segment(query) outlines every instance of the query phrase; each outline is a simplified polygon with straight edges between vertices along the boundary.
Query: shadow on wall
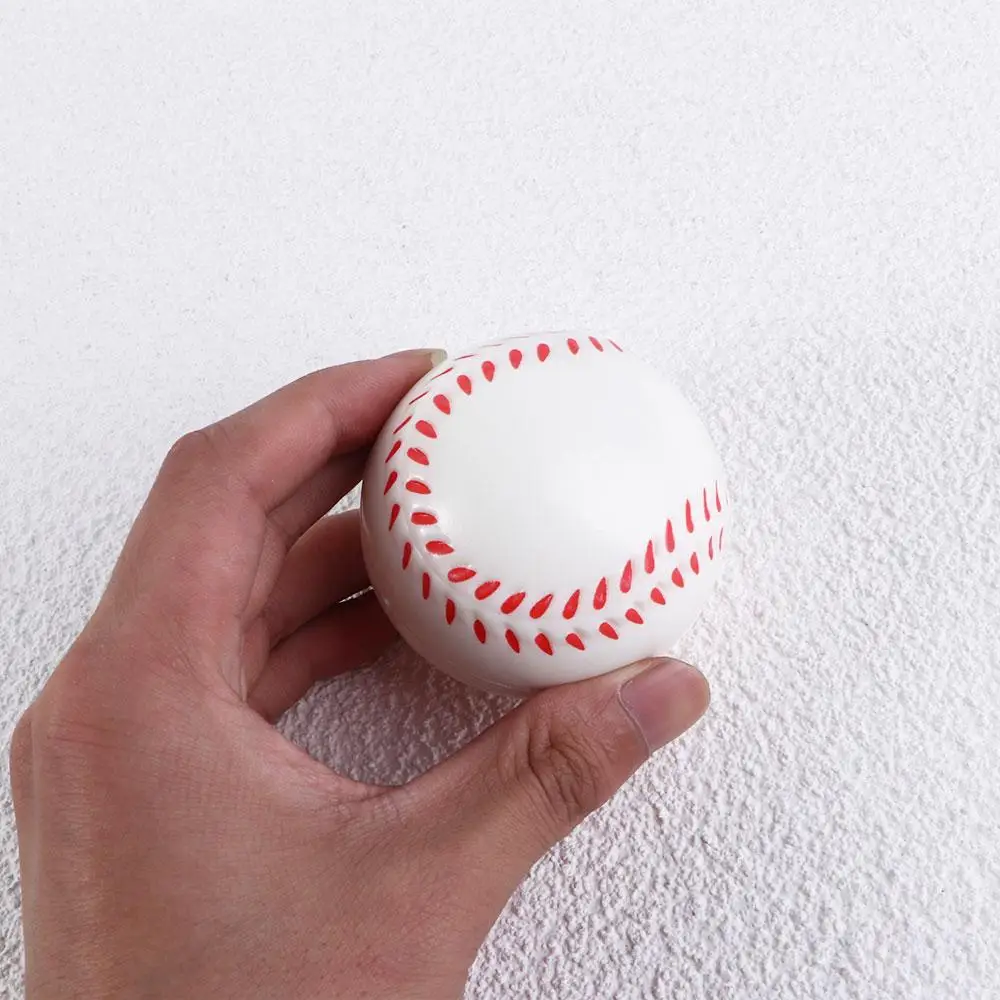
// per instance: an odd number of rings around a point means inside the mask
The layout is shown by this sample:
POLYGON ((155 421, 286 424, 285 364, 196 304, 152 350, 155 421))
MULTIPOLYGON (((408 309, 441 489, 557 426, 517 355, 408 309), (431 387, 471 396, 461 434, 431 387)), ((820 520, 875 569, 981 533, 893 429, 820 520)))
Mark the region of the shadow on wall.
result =
POLYGON ((412 779, 455 752, 513 708, 518 700, 478 692, 433 669, 402 643, 397 643, 376 664, 317 686, 279 722, 279 729, 310 755, 346 777, 373 784, 400 785, 412 779))

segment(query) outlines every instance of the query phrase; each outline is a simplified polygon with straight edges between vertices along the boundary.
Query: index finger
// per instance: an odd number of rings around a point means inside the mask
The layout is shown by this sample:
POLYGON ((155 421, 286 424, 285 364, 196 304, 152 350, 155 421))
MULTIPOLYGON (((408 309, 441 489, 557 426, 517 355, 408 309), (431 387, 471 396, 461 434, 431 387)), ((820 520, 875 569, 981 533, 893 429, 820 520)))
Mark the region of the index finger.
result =
POLYGON ((199 432, 210 439, 215 457, 213 472, 225 477, 228 483, 244 490, 265 514, 289 498, 333 457, 352 452, 372 441, 402 395, 434 364, 445 355, 443 351, 420 350, 409 351, 376 360, 352 363, 313 372, 199 432))

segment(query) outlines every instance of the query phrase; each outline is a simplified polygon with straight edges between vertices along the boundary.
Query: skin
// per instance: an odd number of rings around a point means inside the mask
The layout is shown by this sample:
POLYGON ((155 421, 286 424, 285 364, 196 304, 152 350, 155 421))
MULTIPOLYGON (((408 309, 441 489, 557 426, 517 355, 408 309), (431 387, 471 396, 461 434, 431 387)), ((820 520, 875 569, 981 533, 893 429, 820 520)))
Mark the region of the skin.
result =
POLYGON ((708 686, 698 670, 676 661, 648 661, 596 679, 545 691, 529 699, 450 759, 401 789, 364 786, 328 770, 282 737, 272 723, 317 681, 370 662, 395 636, 371 593, 348 599, 366 587, 356 512, 324 516, 359 480, 366 451, 397 400, 437 359, 421 350, 313 373, 217 424, 186 435, 169 451, 93 617, 15 728, 11 768, 20 850, 28 1000, 95 998, 419 998, 460 998, 476 952, 513 890, 535 861, 618 788, 652 752, 690 727, 708 707, 708 686))

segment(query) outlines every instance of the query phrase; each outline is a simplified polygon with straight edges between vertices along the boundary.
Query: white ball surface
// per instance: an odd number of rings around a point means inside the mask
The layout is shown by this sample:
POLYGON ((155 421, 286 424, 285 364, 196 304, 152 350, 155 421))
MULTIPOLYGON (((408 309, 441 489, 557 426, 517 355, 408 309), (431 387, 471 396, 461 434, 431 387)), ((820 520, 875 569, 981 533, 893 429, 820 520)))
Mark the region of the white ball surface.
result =
POLYGON ((361 501, 363 553, 373 588, 398 632, 423 658, 460 680, 486 690, 519 693, 594 676, 648 656, 665 654, 697 616, 718 579, 730 501, 719 457, 702 422, 675 386, 607 337, 554 333, 507 340, 443 362, 417 383, 396 408, 374 446, 365 475, 361 501))

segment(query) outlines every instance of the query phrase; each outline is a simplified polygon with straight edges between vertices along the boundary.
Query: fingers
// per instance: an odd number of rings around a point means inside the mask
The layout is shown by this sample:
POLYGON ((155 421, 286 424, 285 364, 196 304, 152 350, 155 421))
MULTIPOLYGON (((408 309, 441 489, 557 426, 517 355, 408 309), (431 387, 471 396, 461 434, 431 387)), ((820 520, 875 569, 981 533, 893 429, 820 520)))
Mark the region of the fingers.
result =
POLYGON ((287 500, 333 456, 346 455, 370 443, 403 393, 432 365, 431 352, 417 352, 320 370, 304 377, 203 431, 216 441, 219 470, 243 485, 262 509, 268 512, 287 500))
POLYGON ((360 511, 354 509, 323 518, 313 525, 290 549, 262 613, 273 646, 332 605, 365 589, 369 583, 362 556, 360 533, 360 511))
POLYGON ((361 471, 361 450, 371 442, 401 396, 436 361, 436 352, 420 351, 317 371, 205 429, 186 435, 171 449, 131 533, 111 583, 115 597, 130 599, 139 591, 155 591, 155 604, 168 601, 174 614, 198 609, 229 617, 258 612, 287 548, 312 520, 329 510, 357 481, 361 471), (184 577, 184 586, 177 586, 178 573, 184 577))
POLYGON ((274 721, 306 694, 314 684, 365 665, 375 659, 396 637, 395 631, 384 615, 373 594, 368 594, 343 603, 316 618, 276 647, 267 665, 249 694, 248 704, 270 721, 274 721))
POLYGON ((705 713, 709 700, 708 682, 696 669, 673 659, 645 663, 577 684, 550 689, 532 698, 449 760, 414 782, 407 790, 418 813, 421 809, 434 830, 429 837, 450 857, 474 870, 494 869, 500 906, 535 861, 615 792, 653 751, 678 737, 705 713))

